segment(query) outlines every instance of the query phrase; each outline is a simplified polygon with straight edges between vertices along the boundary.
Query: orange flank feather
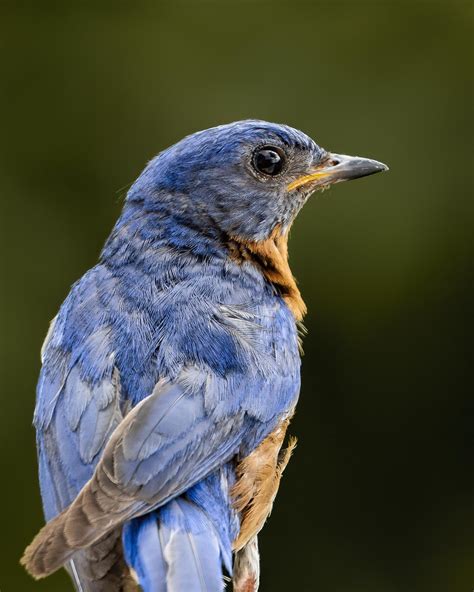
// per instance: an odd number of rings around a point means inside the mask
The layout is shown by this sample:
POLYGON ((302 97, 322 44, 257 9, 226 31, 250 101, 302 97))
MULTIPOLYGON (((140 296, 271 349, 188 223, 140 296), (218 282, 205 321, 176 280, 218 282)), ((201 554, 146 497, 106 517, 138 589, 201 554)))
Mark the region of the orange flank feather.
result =
POLYGON ((233 545, 234 550, 240 550, 260 531, 271 511, 279 486, 282 474, 287 465, 296 444, 296 438, 291 438, 287 448, 281 452, 282 446, 291 417, 288 417, 250 454, 237 465, 237 481, 233 488, 234 506, 242 515, 241 528, 238 536, 233 545))

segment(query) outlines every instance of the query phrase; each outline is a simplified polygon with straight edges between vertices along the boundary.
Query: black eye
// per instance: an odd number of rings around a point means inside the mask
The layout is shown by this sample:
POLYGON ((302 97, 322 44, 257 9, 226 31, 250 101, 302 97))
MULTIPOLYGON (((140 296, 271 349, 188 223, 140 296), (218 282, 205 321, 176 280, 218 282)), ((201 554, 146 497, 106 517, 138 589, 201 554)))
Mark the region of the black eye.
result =
POLYGON ((266 146, 256 150, 253 157, 253 165, 258 172, 273 176, 279 174, 283 168, 285 161, 285 156, 283 152, 280 148, 271 146, 266 146))

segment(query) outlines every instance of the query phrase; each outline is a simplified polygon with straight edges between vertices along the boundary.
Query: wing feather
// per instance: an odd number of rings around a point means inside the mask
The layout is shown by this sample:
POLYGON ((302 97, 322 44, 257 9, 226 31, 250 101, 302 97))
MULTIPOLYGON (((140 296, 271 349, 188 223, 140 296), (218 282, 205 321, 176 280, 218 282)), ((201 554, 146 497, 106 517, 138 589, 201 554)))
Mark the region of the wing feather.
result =
MULTIPOLYGON (((115 430, 108 443, 91 479, 68 509, 45 526, 25 552, 23 562, 31 573, 37 577, 42 577, 57 569, 72 557, 76 550, 90 545, 127 520, 145 513, 164 504, 179 495, 233 457, 239 450, 244 436, 251 428, 248 415, 241 410, 223 420, 206 407, 206 388, 218 383, 206 380, 206 372, 201 371, 198 379, 191 383, 187 370, 176 382, 160 381, 152 394, 132 409, 115 430)), ((251 390, 253 385, 246 383, 247 390, 251 390)), ((196 378, 196 367, 190 371, 196 378)), ((259 391, 264 397, 270 394, 259 391)))

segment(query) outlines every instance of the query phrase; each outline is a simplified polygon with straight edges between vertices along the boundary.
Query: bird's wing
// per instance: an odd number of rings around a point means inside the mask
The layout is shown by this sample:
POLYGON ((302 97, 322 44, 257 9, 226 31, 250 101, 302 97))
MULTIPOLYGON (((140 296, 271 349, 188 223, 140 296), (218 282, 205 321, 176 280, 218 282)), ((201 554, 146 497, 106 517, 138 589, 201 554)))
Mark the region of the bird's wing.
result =
MULTIPOLYGON (((49 521, 73 501, 83 486, 90 478, 108 439, 122 419, 119 403, 120 397, 119 375, 109 360, 105 360, 103 376, 93 382, 85 378, 80 359, 74 359, 60 347, 55 347, 54 342, 56 328, 53 320, 42 354, 43 364, 37 390, 37 404, 35 412, 35 425, 37 429, 37 439, 40 481, 46 517, 49 521)), ((98 348, 104 348, 105 334, 100 329, 93 334, 92 338, 96 340, 98 348)))
MULTIPOLYGON (((60 316, 52 322, 42 350, 42 368, 38 385, 35 415, 40 483, 46 519, 50 520, 71 504, 87 481, 92 477, 94 469, 112 432, 123 418, 120 409, 120 380, 110 352, 109 331, 103 326, 98 326, 90 334, 87 345, 93 353, 97 371, 94 379, 86 378, 84 352, 75 348, 69 353, 64 346, 63 331, 63 320, 60 316)), ((111 589, 122 590, 125 571, 120 541, 120 529, 110 533, 95 545, 78 553, 67 567, 77 589, 98 590, 106 583, 111 589)))
POLYGON ((272 383, 265 388, 261 382, 254 384, 241 376, 234 378, 218 378, 193 366, 183 370, 176 382, 160 381, 151 395, 132 409, 114 431, 94 472, 93 476, 69 508, 45 526, 27 550, 23 561, 29 571, 39 578, 59 568, 79 549, 90 545, 123 522, 163 504, 183 492, 236 454, 241 446, 243 435, 254 429, 256 439, 261 438, 271 427, 267 423, 255 422, 249 425, 248 412, 241 408, 225 416, 214 412, 216 398, 226 395, 228 388, 245 389, 249 397, 264 397, 271 404, 272 383))

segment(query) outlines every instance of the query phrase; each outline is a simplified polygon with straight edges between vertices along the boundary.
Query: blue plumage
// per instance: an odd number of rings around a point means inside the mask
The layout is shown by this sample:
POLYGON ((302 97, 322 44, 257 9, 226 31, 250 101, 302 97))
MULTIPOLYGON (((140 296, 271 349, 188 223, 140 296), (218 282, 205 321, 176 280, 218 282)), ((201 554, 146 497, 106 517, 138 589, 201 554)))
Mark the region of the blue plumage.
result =
POLYGON ((201 592, 209 590, 223 590, 224 582, 221 574, 223 565, 228 573, 232 573, 232 562, 231 545, 238 532, 238 517, 229 504, 229 487, 233 482, 233 475, 228 464, 187 491, 186 498, 179 497, 156 511, 149 513, 126 524, 123 531, 124 551, 129 565, 135 570, 144 589, 165 592, 169 589, 201 592))
POLYGON ((298 396, 300 363, 295 318, 301 317, 302 303, 286 260, 286 236, 292 221, 311 192, 317 187, 325 169, 337 180, 341 164, 302 133, 288 127, 249 120, 201 132, 184 139, 152 160, 128 193, 124 209, 101 254, 100 262, 77 282, 54 319, 44 347, 35 414, 41 487, 47 524, 25 553, 24 564, 39 578, 66 564, 79 591, 133 590, 132 573, 145 591, 211 592, 223 589, 223 573, 232 574, 233 542, 246 531, 255 550, 254 513, 268 514, 276 491, 271 488, 278 472, 278 454, 284 434, 281 427, 293 410, 298 396), (247 503, 236 509, 234 488, 247 503), (310 174, 314 177, 293 189, 288 188, 310 174))

